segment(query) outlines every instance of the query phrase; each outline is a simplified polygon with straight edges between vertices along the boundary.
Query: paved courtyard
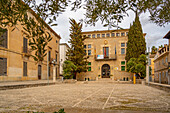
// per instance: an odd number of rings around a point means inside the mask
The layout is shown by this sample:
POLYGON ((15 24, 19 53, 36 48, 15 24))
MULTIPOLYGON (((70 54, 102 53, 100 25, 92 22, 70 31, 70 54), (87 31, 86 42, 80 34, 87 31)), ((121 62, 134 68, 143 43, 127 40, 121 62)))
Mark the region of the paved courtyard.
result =
POLYGON ((121 84, 105 83, 101 83, 89 82, 85 84, 82 82, 78 82, 74 84, 60 84, 45 86, 36 87, 20 89, 6 90, 0 90, 0 112, 25 112, 29 111, 40 112, 52 112, 57 111, 61 108, 64 108, 66 113, 123 113, 158 113, 162 112, 163 113, 170 112, 170 94, 164 91, 160 90, 154 88, 139 84, 133 85, 135 84, 121 84))

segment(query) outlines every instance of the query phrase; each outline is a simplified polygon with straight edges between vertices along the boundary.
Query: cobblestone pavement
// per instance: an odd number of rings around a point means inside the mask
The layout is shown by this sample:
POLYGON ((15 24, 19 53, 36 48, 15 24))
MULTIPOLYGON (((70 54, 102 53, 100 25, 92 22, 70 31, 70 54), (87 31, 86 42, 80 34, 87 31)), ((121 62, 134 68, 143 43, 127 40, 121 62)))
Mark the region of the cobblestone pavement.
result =
POLYGON ((170 93, 165 92, 154 88, 143 85, 137 84, 136 85, 132 84, 122 84, 100 83, 92 83, 88 84, 88 83, 85 84, 78 82, 74 84, 59 84, 47 86, 36 87, 20 89, 6 90, 0 90, 0 112, 25 112, 29 111, 50 112, 58 111, 60 108, 64 108, 67 113, 124 113, 163 113, 170 112, 170 93))

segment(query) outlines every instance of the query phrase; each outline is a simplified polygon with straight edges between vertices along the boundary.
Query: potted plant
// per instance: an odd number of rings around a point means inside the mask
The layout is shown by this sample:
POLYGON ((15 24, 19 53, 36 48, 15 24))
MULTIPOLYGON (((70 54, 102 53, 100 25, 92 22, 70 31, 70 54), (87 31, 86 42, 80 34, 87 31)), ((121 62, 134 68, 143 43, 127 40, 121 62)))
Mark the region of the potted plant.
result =
POLYGON ((112 75, 113 74, 109 75, 112 81, 113 79, 114 81, 114 76, 112 75))
POLYGON ((98 77, 99 79, 101 75, 98 75, 98 77))

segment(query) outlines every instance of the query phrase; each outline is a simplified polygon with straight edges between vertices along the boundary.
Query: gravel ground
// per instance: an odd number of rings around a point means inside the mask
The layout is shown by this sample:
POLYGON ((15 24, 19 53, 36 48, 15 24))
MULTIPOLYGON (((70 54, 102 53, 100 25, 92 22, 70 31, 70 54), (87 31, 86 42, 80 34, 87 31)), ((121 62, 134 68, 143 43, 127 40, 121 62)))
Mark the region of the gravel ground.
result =
POLYGON ((147 86, 138 84, 125 84, 101 83, 96 82, 83 84, 83 82, 78 82, 74 84, 59 84, 47 86, 34 87, 30 88, 19 89, 7 90, 0 90, 0 112, 25 112, 29 111, 36 112, 52 112, 57 111, 61 108, 65 109, 66 113, 159 113, 170 112, 170 93, 147 86))

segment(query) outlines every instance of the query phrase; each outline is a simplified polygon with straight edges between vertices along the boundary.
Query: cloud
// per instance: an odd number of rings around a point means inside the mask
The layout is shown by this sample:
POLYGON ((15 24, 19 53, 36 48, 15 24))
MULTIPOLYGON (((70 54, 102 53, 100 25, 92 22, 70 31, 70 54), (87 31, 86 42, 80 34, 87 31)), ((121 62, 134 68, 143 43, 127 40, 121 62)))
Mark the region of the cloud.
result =
MULTIPOLYGON (((144 34, 145 33, 147 33, 146 37, 145 37, 147 45, 147 47, 149 47, 153 46, 153 45, 157 47, 168 42, 167 41, 166 39, 163 39, 163 37, 170 29, 170 25, 167 25, 164 27, 157 26, 156 24, 150 22, 149 19, 149 14, 148 12, 146 13, 142 13, 144 14, 140 15, 140 19, 144 34)), ((85 10, 83 9, 81 9, 76 12, 70 11, 70 8, 67 8, 66 12, 62 13, 64 14, 59 15, 57 22, 58 26, 53 28, 61 37, 62 38, 60 42, 65 42, 67 43, 70 37, 69 36, 70 32, 69 29, 70 25, 69 22, 69 18, 73 18, 77 21, 78 21, 85 18, 84 13, 85 15, 85 10)), ((119 25, 124 28, 129 28, 131 23, 134 21, 135 17, 134 13, 132 11, 128 11, 129 15, 129 17, 125 17, 123 21, 119 25)), ((84 24, 83 26, 83 30, 81 31, 88 31, 101 30, 105 30, 109 29, 107 27, 103 27, 103 25, 101 25, 101 22, 97 22, 95 27, 93 26, 87 26, 86 28, 84 24)), ((117 28, 113 28, 111 29, 115 29, 117 28)))

